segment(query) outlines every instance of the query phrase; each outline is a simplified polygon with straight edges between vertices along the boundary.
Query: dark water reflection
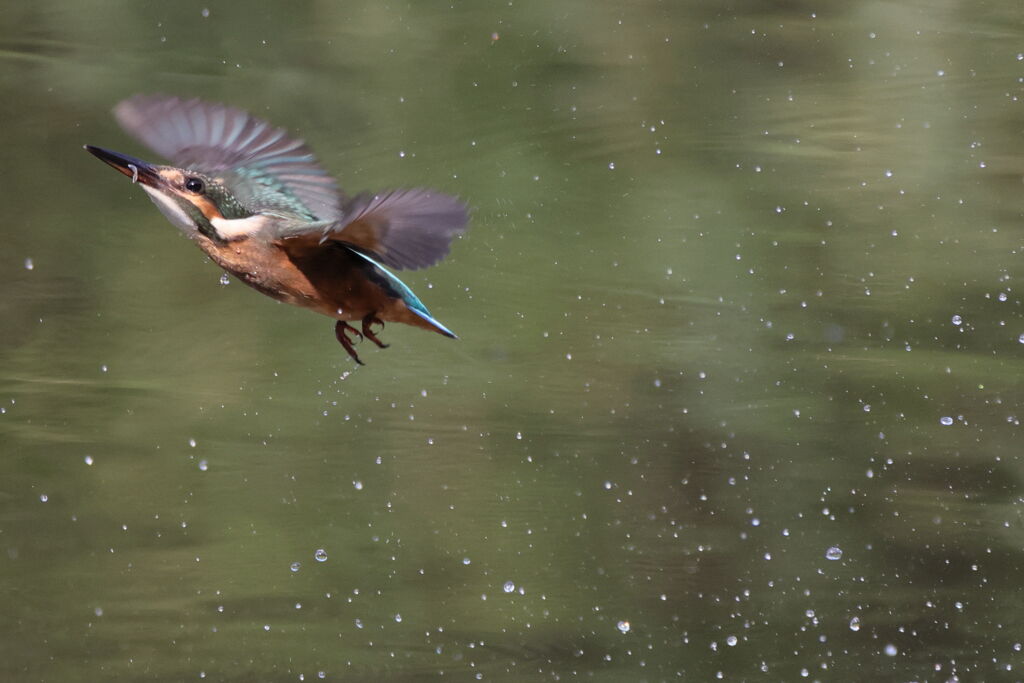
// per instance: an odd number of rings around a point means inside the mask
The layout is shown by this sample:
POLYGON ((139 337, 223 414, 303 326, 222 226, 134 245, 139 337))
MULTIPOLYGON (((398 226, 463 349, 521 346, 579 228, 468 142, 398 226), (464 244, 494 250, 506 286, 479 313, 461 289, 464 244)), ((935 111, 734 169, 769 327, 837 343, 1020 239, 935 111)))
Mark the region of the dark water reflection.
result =
POLYGON ((1019 455, 1021 299, 1015 283, 1022 209, 1021 18, 1016 3, 854 5, 826 10, 794 2, 758 8, 647 2, 626 6, 528 3, 504 6, 282 4, 245 12, 228 6, 40 3, 4 9, 0 40, 6 216, 0 274, 0 591, 0 671, 5 680, 687 680, 1011 680, 1020 676, 1021 459, 1019 455), (461 341, 390 326, 390 350, 362 349, 367 368, 351 367, 323 319, 267 301, 221 274, 167 225, 143 196, 79 149, 85 142, 141 154, 107 115, 116 100, 140 90, 203 96, 257 111, 304 136, 348 190, 429 184, 464 196, 474 208, 472 228, 443 265, 407 280, 461 341))

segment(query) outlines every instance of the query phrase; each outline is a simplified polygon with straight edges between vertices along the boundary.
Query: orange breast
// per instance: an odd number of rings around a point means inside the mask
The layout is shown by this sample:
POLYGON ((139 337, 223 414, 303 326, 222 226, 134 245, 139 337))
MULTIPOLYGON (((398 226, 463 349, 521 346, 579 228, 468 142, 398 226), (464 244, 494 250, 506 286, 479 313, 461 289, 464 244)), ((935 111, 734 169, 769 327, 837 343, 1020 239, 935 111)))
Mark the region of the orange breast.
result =
POLYGON ((365 262, 345 248, 331 244, 291 254, 275 244, 248 238, 220 245, 200 235, 199 245, 217 264, 255 289, 275 299, 312 310, 332 318, 342 320, 360 320, 371 313, 386 321, 396 321, 419 325, 420 319, 409 311, 403 301, 391 297, 365 274, 365 262))

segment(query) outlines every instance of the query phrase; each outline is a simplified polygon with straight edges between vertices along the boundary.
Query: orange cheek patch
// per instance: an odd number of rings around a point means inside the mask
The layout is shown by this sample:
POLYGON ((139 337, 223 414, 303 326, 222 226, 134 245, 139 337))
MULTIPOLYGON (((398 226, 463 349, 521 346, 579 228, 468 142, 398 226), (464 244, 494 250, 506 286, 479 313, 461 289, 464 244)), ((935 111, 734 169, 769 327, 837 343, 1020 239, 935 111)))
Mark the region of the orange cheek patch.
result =
POLYGON ((200 211, 208 221, 212 223, 215 219, 222 220, 224 217, 217 207, 210 199, 200 196, 189 198, 192 202, 200 211))

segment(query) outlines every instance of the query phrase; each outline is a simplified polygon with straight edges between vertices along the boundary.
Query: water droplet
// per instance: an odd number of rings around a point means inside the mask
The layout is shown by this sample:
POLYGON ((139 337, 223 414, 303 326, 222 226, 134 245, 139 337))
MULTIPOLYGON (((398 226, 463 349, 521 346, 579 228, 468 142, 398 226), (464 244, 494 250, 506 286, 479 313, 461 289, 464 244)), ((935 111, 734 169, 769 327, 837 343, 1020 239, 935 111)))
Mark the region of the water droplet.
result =
POLYGON ((323 548, 319 548, 314 552, 314 557, 317 562, 325 562, 328 558, 327 552, 323 548))
POLYGON ((363 484, 362 482, 358 480, 354 480, 352 483, 354 488, 359 491, 363 490, 363 484))
POLYGON ((199 461, 198 465, 198 469, 203 472, 206 472, 208 469, 208 461, 204 459, 199 461))
POLYGON ((610 170, 614 170, 615 168, 615 164, 614 162, 610 162, 608 165, 608 167, 610 170))
POLYGON ((826 559, 834 561, 841 559, 843 553, 842 549, 837 546, 833 546, 828 548, 825 554, 826 559))
POLYGON ((731 635, 727 636, 726 641, 727 645, 731 646, 735 646, 738 642, 738 638, 734 635, 731 635))
POLYGON ((84 461, 86 465, 90 466, 94 464, 94 460, 92 456, 91 455, 87 455, 85 456, 84 457, 84 461))
POLYGON ((197 441, 193 438, 189 438, 188 443, 191 448, 195 448, 197 444, 197 441))
POLYGON ((47 494, 44 493, 39 496, 39 500, 42 502, 48 502, 49 499, 47 494))
POLYGON ((397 612, 394 616, 394 621, 398 623, 401 623, 403 619, 401 614, 397 612))
POLYGON ((514 582, 510 581, 506 581, 503 586, 503 591, 506 593, 511 593, 515 590, 515 586, 514 582))
POLYGON ((104 611, 102 607, 96 607, 95 609, 94 607, 94 612, 95 616, 99 617, 103 617, 104 611))
POLYGON ((952 324, 957 325, 957 326, 961 325, 963 321, 961 316, 959 315, 953 315, 951 319, 952 324))
POLYGON ((290 568, 291 572, 296 573, 301 570, 301 563, 297 561, 292 563, 291 562, 290 568))
POLYGON ((953 424, 953 418, 950 416, 942 416, 939 420, 941 424, 945 426, 949 426, 953 424))
POLYGON ((629 632, 631 627, 628 621, 623 620, 617 622, 616 626, 619 631, 624 634, 629 632))
POLYGON ((466 557, 465 556, 462 560, 462 564, 465 565, 469 565, 472 563, 471 562, 470 558, 466 557))
POLYGON ((895 656, 898 654, 898 650, 895 645, 890 643, 885 646, 884 651, 887 656, 895 656))
POLYGON ((27 270, 33 270, 34 268, 34 263, 32 258, 26 258, 24 261, 24 268, 27 270))
POLYGON ((230 278, 226 272, 220 275, 219 282, 220 285, 225 286, 230 284, 230 278))
POLYGON ((849 624, 850 630, 855 631, 859 631, 861 626, 861 621, 859 617, 855 616, 850 619, 849 624))

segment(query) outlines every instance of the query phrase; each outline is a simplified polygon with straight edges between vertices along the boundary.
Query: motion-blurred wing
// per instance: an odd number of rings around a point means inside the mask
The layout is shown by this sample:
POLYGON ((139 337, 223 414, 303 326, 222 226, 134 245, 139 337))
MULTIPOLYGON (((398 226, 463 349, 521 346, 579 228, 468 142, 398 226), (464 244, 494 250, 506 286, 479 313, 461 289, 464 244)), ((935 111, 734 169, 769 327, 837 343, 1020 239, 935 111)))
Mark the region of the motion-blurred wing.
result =
POLYGON ((416 269, 430 266, 442 260, 448 253, 451 241, 465 230, 467 219, 466 206, 457 198, 430 190, 417 188, 375 195, 363 194, 356 197, 345 206, 343 225, 338 229, 325 231, 323 239, 334 239, 348 243, 377 255, 381 262, 396 269, 416 269))
POLYGON ((344 208, 344 217, 337 222, 307 226, 295 225, 277 235, 285 248, 306 248, 332 240, 342 242, 370 254, 384 265, 399 269, 417 269, 431 266, 444 258, 454 237, 464 232, 467 221, 466 206, 457 198, 430 190, 417 188, 390 192, 376 195, 362 194, 352 199, 344 208))
POLYGON ((196 99, 186 100, 160 95, 136 95, 119 103, 113 110, 117 121, 132 136, 176 165, 222 178, 242 204, 253 211, 278 208, 321 220, 333 221, 342 218, 342 194, 335 181, 318 164, 314 156, 302 141, 290 138, 283 129, 277 128, 238 109, 196 99))

